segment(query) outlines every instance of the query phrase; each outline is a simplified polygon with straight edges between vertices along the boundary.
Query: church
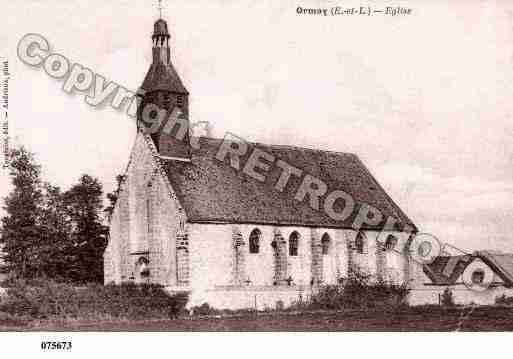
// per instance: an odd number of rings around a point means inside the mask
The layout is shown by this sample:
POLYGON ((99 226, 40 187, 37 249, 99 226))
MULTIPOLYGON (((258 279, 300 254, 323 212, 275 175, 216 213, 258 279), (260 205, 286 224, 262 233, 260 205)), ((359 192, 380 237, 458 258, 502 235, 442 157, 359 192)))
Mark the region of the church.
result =
POLYGON ((159 283, 171 292, 188 292, 190 306, 206 303, 218 309, 271 308, 308 300, 310 295, 324 285, 343 283, 345 278, 360 271, 374 278, 400 283, 408 282, 414 266, 409 258, 408 246, 417 230, 413 223, 384 190, 359 158, 354 154, 287 146, 246 142, 231 135, 221 139, 193 136, 188 126, 189 95, 171 61, 170 37, 167 24, 162 18, 154 23, 152 42, 153 60, 139 91, 138 130, 111 219, 108 245, 104 254, 104 283, 159 283), (146 117, 155 118, 158 111, 145 111, 152 106, 179 115, 180 123, 159 123, 150 131, 145 131, 146 117))

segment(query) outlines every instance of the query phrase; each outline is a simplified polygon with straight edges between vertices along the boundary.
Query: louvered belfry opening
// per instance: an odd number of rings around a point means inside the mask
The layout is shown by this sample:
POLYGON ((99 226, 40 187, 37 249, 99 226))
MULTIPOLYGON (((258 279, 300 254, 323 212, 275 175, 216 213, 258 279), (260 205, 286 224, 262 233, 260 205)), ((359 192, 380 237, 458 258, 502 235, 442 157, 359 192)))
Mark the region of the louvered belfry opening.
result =
POLYGON ((191 157, 189 122, 188 97, 189 93, 183 84, 172 62, 171 55, 170 36, 166 20, 160 19, 155 22, 152 37, 152 47, 153 61, 138 92, 140 100, 137 113, 138 129, 150 132, 153 141, 160 155, 172 159, 189 161, 191 157))

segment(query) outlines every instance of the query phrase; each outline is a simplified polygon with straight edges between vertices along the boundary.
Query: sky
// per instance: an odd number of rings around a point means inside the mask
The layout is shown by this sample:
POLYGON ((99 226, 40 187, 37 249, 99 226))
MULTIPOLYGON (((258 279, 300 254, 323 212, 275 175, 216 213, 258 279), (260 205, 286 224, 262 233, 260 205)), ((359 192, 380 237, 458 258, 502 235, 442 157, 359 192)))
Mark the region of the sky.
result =
MULTIPOLYGON (((297 1, 164 0, 163 16, 170 26, 173 63, 190 93, 190 121, 209 121, 213 137, 223 137, 227 130, 251 141, 356 153, 391 196, 421 230, 465 251, 488 249, 513 252, 513 6, 506 1, 467 0, 455 1, 428 0, 408 1, 297 1), (332 17, 297 15, 297 9, 338 6, 402 6, 413 9, 410 16, 332 17)), ((31 68, 17 59, 16 46, 25 33, 41 34, 51 43, 51 49, 133 91, 138 89, 151 62, 151 35, 153 23, 158 17, 157 1, 128 0, 92 1, 27 0, 2 4, 2 21, 7 30, 0 33, 0 56, 9 60, 9 134, 12 143, 27 145, 42 165, 44 178, 67 189, 83 172, 99 177, 107 193, 115 188, 115 175, 124 171, 135 136, 135 124, 125 113, 108 107, 94 108, 84 102, 84 93, 65 94, 61 82, 48 76, 42 68, 31 68)), ((10 188, 6 170, 0 173, 0 196, 5 196, 10 188)))

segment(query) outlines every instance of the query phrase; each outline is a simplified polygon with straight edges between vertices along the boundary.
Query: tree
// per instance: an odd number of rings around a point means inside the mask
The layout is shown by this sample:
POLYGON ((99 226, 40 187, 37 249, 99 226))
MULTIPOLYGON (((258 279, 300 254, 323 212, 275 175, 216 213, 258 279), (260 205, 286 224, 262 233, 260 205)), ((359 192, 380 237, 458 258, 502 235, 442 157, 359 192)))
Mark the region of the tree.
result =
POLYGON ((74 261, 68 265, 68 275, 73 281, 82 283, 93 282, 103 282, 103 255, 107 242, 108 228, 102 223, 101 214, 103 208, 102 199, 102 186, 98 180, 88 175, 81 175, 79 182, 70 188, 64 195, 68 214, 72 223, 71 246, 70 254, 74 261))
POLYGON ((115 206, 116 203, 118 199, 121 183, 125 180, 125 176, 123 175, 117 175, 116 177, 117 187, 113 192, 109 193, 107 193, 107 199, 110 201, 109 206, 107 206, 104 210, 105 213, 108 221, 110 222, 115 206))
POLYGON ((10 156, 10 173, 13 189, 4 200, 4 208, 7 214, 1 219, 0 246, 3 251, 3 264, 0 269, 14 277, 29 279, 45 277, 79 283, 103 281, 103 252, 106 246, 107 228, 102 222, 101 214, 103 209, 102 196, 102 187, 98 180, 88 175, 82 175, 77 183, 64 193, 60 188, 41 181, 41 168, 36 162, 32 153, 23 147, 12 149, 10 156))
POLYGON ((32 278, 40 274, 40 268, 37 264, 40 259, 38 248, 42 239, 42 228, 40 224, 41 204, 43 196, 41 178, 41 168, 35 161, 33 154, 22 146, 11 150, 10 155, 10 173, 13 189, 4 200, 4 210, 8 214, 1 219, 2 227, 0 242, 3 248, 3 262, 2 271, 26 278, 32 278))
POLYGON ((446 287, 441 296, 441 302, 442 306, 449 307, 451 307, 455 305, 454 299, 453 297, 453 293, 449 287, 446 287))
POLYGON ((42 238, 38 250, 40 259, 38 265, 45 276, 55 279, 68 279, 68 270, 71 264, 75 262, 75 258, 73 258, 73 248, 71 238, 71 234, 73 230, 73 226, 65 200, 65 196, 59 188, 48 183, 44 185, 44 191, 41 215, 42 238))

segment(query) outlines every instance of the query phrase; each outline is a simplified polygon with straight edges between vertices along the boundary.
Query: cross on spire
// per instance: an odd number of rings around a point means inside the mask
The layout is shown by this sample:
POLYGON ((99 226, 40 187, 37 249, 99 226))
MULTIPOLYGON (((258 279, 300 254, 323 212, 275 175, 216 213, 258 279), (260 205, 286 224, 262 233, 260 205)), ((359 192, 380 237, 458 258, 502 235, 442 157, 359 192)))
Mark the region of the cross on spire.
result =
POLYGON ((162 0, 158 0, 158 4, 159 16, 160 20, 162 17, 162 0))

